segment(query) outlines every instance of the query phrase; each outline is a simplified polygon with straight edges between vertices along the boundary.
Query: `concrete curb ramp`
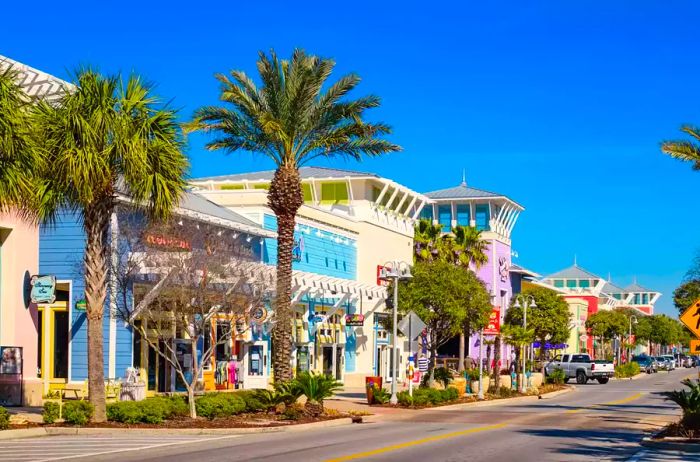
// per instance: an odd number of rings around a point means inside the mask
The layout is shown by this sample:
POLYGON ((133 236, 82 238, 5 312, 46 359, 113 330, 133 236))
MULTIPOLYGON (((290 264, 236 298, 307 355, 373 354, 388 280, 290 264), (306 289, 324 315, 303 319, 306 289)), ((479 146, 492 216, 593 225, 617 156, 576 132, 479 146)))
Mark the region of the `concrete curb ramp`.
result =
POLYGON ((186 428, 182 429, 136 428, 94 428, 72 427, 46 427, 0 431, 0 440, 31 438, 46 436, 67 435, 102 435, 106 434, 113 435, 141 435, 145 434, 152 435, 232 435, 305 431, 320 427, 338 427, 352 424, 352 417, 343 418, 303 424, 292 424, 284 426, 252 428, 186 428))
POLYGON ((692 442, 684 438, 676 437, 659 438, 645 437, 640 444, 644 447, 663 450, 681 451, 687 453, 700 453, 700 442, 696 441, 692 442))

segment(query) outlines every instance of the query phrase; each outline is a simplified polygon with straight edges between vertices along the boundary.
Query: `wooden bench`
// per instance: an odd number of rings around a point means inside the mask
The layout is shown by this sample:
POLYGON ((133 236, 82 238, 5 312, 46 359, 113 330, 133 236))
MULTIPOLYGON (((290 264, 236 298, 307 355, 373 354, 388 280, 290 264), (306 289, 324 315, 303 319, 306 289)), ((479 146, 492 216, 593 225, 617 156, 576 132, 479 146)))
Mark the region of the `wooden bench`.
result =
POLYGON ((76 400, 77 399, 84 400, 87 396, 87 382, 83 382, 79 383, 67 383, 61 391, 61 396, 64 400, 68 395, 72 394, 76 400))

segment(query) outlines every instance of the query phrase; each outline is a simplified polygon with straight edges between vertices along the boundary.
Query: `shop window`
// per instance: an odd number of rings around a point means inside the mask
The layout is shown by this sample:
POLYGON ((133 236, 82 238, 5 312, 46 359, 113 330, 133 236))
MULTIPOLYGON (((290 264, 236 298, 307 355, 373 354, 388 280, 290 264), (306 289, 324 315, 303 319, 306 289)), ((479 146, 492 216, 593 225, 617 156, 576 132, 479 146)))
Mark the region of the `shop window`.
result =
POLYGON ((307 203, 311 203, 313 199, 311 187, 311 184, 306 183, 302 183, 302 187, 304 202, 307 203))
POLYGON ((216 326, 216 341, 217 343, 215 351, 215 361, 228 361, 231 357, 231 326, 229 321, 217 321, 216 326))
POLYGON ((457 225, 462 226, 470 226, 470 208, 469 204, 458 204, 456 207, 456 217, 457 225))
POLYGON ((323 183, 321 186, 321 203, 326 204, 348 204, 348 192, 346 183, 323 183))
POLYGON ((564 286, 564 281, 560 279, 556 279, 558 280, 554 280, 554 287, 561 288, 565 287, 564 286))
POLYGON ((450 232, 452 225, 451 205, 438 205, 438 221, 441 226, 442 224, 442 232, 450 232))
POLYGON ((132 337, 132 361, 133 367, 137 369, 141 368, 142 364, 141 358, 142 338, 141 334, 139 329, 142 321, 138 320, 134 322, 134 326, 132 329, 133 334, 132 337))
POLYGON ((486 231, 490 230, 489 219, 489 210, 490 212, 489 204, 477 204, 475 210, 475 215, 476 229, 482 231, 486 231))
POLYGON ((433 218, 433 206, 429 204, 424 206, 421 210, 420 215, 420 219, 424 219, 429 220, 432 224, 433 218))
POLYGON ((244 185, 240 184, 232 184, 228 185, 222 185, 220 188, 220 190, 240 190, 244 189, 244 185))
POLYGON ((250 345, 249 348, 248 375, 252 375, 259 376, 264 375, 263 346, 261 345, 250 345))
POLYGON ((566 287, 569 288, 576 288, 577 286, 577 281, 573 279, 570 279, 566 280, 566 287))

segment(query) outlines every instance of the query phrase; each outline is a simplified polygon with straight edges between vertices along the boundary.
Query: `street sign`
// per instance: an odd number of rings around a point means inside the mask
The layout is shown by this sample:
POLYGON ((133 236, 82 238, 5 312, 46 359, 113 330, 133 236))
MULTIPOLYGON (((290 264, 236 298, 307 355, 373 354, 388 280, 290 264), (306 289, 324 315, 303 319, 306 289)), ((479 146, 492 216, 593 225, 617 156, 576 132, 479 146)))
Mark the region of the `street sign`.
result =
POLYGON ((691 340, 690 341, 690 354, 699 354, 700 352, 700 340, 697 340, 693 339, 691 340))
POLYGON ((415 340, 423 331, 427 327, 425 323, 413 311, 409 311, 397 325, 398 329, 406 336, 408 337, 411 342, 415 340))
POLYGON ((483 335, 496 335, 500 334, 500 306, 494 306, 490 315, 489 319, 489 323, 483 331, 483 335))
POLYGON ((700 298, 690 306, 680 317, 680 321, 687 326, 690 331, 698 338, 700 339, 700 298))

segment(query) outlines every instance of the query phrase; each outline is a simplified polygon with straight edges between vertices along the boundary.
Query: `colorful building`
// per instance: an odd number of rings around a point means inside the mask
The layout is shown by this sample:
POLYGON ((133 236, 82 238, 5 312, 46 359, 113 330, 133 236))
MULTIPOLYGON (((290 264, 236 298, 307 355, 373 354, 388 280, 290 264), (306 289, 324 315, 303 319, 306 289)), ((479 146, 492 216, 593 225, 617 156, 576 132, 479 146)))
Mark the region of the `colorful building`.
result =
MULTIPOLYGON (((482 239, 489 243, 487 263, 476 270, 477 275, 485 284, 490 294, 494 307, 498 308, 501 324, 513 294, 511 278, 511 234, 520 213, 525 209, 505 195, 470 187, 464 180, 456 187, 424 193, 431 201, 422 209, 420 217, 431 220, 434 224, 442 225, 443 232, 449 232, 457 225, 474 227, 481 232, 482 239)), ((466 353, 473 357, 478 357, 478 349, 473 348, 478 342, 478 336, 469 340, 466 353)), ((450 356, 456 356, 458 344, 452 341, 441 352, 450 356)), ((505 358, 503 351, 500 357, 505 358)))
MULTIPOLYGON (((377 277, 379 268, 391 261, 412 262, 414 224, 428 198, 390 180, 371 173, 316 167, 301 167, 300 172, 304 197, 304 203, 298 213, 295 237, 296 241, 293 268, 298 277, 295 281, 293 301, 297 315, 293 359, 297 370, 311 370, 332 374, 349 386, 364 386, 364 376, 379 375, 391 381, 391 336, 384 328, 383 317, 387 316, 384 302, 386 294, 377 277), (313 290, 305 290, 301 282, 308 279, 320 280, 320 286, 313 290), (349 315, 356 315, 354 325, 348 326, 345 319, 349 315)), ((276 219, 267 204, 267 193, 274 171, 263 171, 194 179, 191 183, 203 197, 243 215, 269 230, 276 230, 276 219)), ((275 265, 277 248, 275 239, 266 239, 263 261, 270 265, 275 265)), ((399 364, 405 364, 407 346, 399 341, 399 364)), ((399 367, 399 378, 403 377, 403 367, 399 367)))

